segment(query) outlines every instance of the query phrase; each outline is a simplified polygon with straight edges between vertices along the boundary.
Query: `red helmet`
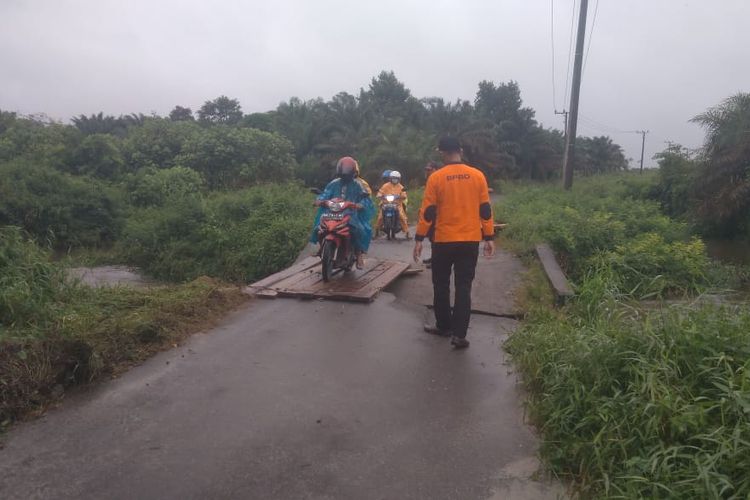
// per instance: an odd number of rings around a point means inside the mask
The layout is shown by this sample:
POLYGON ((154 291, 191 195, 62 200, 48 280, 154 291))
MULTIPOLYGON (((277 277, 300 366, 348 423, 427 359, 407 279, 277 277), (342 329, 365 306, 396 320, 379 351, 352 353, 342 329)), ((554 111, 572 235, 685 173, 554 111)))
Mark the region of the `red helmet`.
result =
POLYGON ((336 174, 340 177, 345 180, 349 180, 353 179, 357 170, 357 164, 353 157, 346 156, 339 159, 336 166, 336 174))

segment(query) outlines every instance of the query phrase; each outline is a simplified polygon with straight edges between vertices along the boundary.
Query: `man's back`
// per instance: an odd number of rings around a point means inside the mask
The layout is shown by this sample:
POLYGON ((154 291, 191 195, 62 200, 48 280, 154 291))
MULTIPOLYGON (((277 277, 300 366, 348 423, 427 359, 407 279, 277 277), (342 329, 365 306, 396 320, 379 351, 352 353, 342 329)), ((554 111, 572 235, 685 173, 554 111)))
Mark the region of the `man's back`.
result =
POLYGON ((431 224, 435 225, 434 242, 478 242, 493 235, 492 213, 486 180, 482 172, 477 169, 461 163, 451 163, 430 175, 427 182, 417 234, 425 236, 431 224))

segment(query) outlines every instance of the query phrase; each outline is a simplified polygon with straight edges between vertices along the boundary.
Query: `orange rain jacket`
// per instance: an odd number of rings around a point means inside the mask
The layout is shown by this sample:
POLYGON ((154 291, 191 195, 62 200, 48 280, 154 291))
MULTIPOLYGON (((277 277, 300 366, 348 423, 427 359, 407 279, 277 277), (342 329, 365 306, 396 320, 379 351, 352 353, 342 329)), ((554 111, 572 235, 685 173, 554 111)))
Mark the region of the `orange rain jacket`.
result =
MULTIPOLYGON (((378 192, 377 195, 380 204, 382 205, 383 201, 381 197, 392 194, 401 196, 398 201, 399 211, 399 217, 403 233, 408 233, 408 222, 405 207, 408 201, 407 193, 405 187, 400 183, 394 184, 389 181, 384 183, 378 192)), ((376 225, 377 230, 381 228, 382 220, 382 210, 378 210, 376 225)))
POLYGON ((415 239, 419 241, 424 239, 433 224, 435 230, 433 242, 437 243, 450 242, 476 242, 494 239, 494 224, 487 183, 484 174, 479 170, 464 164, 455 163, 446 165, 429 176, 423 197, 415 239))

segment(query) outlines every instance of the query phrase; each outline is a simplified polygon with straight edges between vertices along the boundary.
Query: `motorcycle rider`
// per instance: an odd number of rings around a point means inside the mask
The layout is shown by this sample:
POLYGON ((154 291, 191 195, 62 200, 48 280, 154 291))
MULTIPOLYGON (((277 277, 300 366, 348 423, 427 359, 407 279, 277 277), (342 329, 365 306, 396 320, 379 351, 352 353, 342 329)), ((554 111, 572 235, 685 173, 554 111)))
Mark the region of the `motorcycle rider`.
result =
MULTIPOLYGON (((381 222, 382 224, 382 214, 380 210, 378 210, 377 219, 375 226, 375 238, 379 237, 381 222)), ((387 169, 382 172, 381 178, 384 185, 390 182, 390 175, 392 171, 387 169)), ((377 193, 376 196, 377 198, 377 193)))
MULTIPOLYGON (((376 194, 382 205, 385 196, 390 195, 396 195, 400 197, 397 201, 399 208, 399 217, 402 231, 403 231, 407 240, 411 238, 408 228, 408 223, 405 209, 408 199, 405 187, 400 183, 401 179, 400 171, 394 170, 389 172, 389 181, 384 184, 376 194)), ((383 221, 382 210, 379 210, 376 225, 377 230, 381 230, 383 221)))
POLYGON ((318 233, 317 229, 324 210, 322 206, 324 201, 339 198, 357 204, 357 213, 352 216, 349 223, 352 229, 352 241, 357 258, 356 265, 357 269, 364 269, 364 257, 369 247, 372 231, 370 222, 375 207, 368 192, 369 187, 357 180, 358 163, 351 157, 343 157, 338 160, 336 167, 337 178, 331 181, 315 201, 314 205, 320 207, 313 226, 313 233, 310 240, 313 243, 318 243, 318 233))
POLYGON ((361 177, 359 162, 355 160, 355 179, 358 183, 362 185, 363 189, 366 191, 368 196, 372 196, 372 190, 369 184, 363 177, 361 177))

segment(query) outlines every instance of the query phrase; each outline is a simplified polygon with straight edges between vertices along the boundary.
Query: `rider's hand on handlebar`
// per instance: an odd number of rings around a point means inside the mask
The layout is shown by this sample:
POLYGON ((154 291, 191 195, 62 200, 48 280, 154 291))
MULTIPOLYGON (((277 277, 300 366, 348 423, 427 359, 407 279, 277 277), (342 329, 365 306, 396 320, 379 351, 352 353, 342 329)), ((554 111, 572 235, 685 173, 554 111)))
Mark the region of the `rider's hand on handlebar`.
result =
POLYGON ((361 210, 365 207, 361 204, 358 203, 356 204, 355 205, 356 210, 361 210))

